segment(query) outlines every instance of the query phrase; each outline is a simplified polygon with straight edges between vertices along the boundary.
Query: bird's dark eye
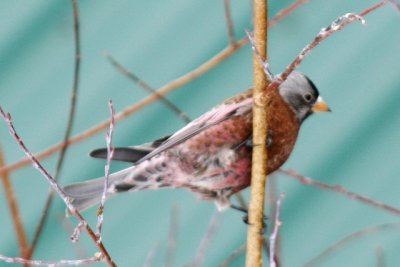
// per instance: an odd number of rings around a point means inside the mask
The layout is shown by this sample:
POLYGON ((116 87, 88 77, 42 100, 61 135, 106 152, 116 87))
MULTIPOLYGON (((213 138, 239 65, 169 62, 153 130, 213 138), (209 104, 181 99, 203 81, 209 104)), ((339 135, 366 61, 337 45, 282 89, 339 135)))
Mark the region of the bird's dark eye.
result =
POLYGON ((304 95, 304 98, 306 102, 310 102, 312 99, 313 98, 311 94, 308 93, 304 95))

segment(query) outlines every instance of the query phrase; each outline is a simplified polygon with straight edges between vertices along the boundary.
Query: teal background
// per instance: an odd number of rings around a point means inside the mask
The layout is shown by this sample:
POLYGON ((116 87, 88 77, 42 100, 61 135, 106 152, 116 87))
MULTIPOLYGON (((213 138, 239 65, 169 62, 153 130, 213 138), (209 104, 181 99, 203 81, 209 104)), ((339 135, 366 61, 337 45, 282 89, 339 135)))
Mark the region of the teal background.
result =
MULTIPOLYGON (((365 17, 369 26, 354 23, 322 43, 302 63, 300 70, 311 77, 332 109, 332 113, 313 116, 304 123, 294 152, 285 166, 322 182, 341 185, 351 190, 400 208, 399 188, 400 128, 400 15, 390 6, 386 6, 365 17)), ((79 4, 82 53, 82 64, 77 111, 73 134, 77 134, 110 117, 107 102, 111 97, 118 112, 148 95, 116 71, 101 54, 106 50, 153 87, 159 87, 195 68, 227 46, 223 1, 171 1, 106 1, 80 0, 79 4)), ((18 132, 32 151, 39 151, 63 139, 70 100, 74 59, 73 19, 70 1, 8 1, 2 0, 0 6, 0 105, 12 115, 18 132)), ((178 235, 173 266, 183 266, 192 260, 215 209, 213 204, 199 201, 186 190, 162 190, 126 194, 111 200, 106 204, 103 241, 119 266, 142 266, 148 253, 157 243, 162 242, 153 266, 163 266, 167 242, 171 208, 178 205, 178 235)), ((283 208, 281 235, 283 266, 301 266, 336 241, 358 230, 378 224, 400 221, 397 217, 388 213, 345 198, 341 195, 302 185, 280 174, 273 177, 278 183, 278 191, 287 193, 283 208)), ((330 1, 312 0, 269 31, 269 55, 273 73, 279 73, 319 31, 339 16, 349 12, 359 12, 379 1, 336 0, 330 1)), ((250 48, 246 46, 214 69, 167 97, 194 119, 226 98, 246 89, 252 85, 252 56, 250 48)), ((317 266, 376 266, 375 248, 382 246, 386 267, 400 265, 399 228, 376 233, 354 240, 331 255, 317 266)), ((115 146, 136 145, 172 133, 185 124, 160 103, 155 103, 117 124, 113 141, 115 146)), ((64 219, 64 204, 58 197, 52 207, 49 220, 34 258, 50 260, 79 258, 84 250, 90 257, 97 250, 84 232, 78 244, 71 244, 69 237, 76 223, 75 219, 64 219)), ((48 184, 35 169, 28 167, 11 174, 28 236, 31 240, 48 191, 48 184)), ((220 216, 219 227, 208 248, 202 266, 217 266, 246 240, 246 228, 237 212, 228 210, 220 216)), ((62 185, 103 175, 104 162, 88 158, 88 151, 105 145, 103 133, 69 148, 61 177, 62 185)), ((18 246, 2 190, 0 196, 0 255, 19 256, 18 246)), ((237 38, 244 36, 244 29, 252 29, 251 1, 232 0, 232 12, 237 38)), ((8 164, 25 157, 9 134, 5 123, 0 123, 0 138, 8 164)), ((286 1, 270 1, 270 17, 292 2, 286 1)), ((57 156, 42 161, 50 172, 54 172, 57 156)), ((94 208, 83 215, 94 225, 96 217, 94 208)), ((230 266, 244 266, 243 255, 230 266)), ((127 165, 112 164, 113 171, 127 165)))

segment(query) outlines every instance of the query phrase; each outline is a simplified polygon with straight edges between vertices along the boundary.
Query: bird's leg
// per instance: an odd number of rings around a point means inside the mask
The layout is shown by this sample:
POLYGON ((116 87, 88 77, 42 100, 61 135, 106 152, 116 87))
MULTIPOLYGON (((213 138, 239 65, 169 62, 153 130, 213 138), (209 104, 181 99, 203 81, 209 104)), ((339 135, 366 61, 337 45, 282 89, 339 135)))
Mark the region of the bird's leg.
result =
MULTIPOLYGON (((235 204, 230 204, 230 208, 237 210, 244 213, 245 214, 242 219, 245 224, 250 225, 249 222, 248 214, 248 210, 247 209, 240 206, 234 205, 235 204)), ((261 234, 263 234, 265 233, 267 228, 267 224, 265 222, 268 218, 264 213, 263 218, 263 226, 261 230, 261 234)))

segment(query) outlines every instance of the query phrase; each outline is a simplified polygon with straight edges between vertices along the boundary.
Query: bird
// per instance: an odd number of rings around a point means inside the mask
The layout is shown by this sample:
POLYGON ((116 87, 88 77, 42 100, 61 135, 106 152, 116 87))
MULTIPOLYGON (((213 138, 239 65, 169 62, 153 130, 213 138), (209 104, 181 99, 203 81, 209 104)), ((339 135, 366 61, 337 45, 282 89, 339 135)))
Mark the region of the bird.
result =
MULTIPOLYGON (((150 189, 173 188, 185 188, 196 194, 203 200, 213 201, 219 211, 237 207, 230 202, 230 196, 250 186, 251 176, 252 148, 257 145, 252 142, 252 123, 253 90, 249 89, 241 94, 231 97, 194 120, 173 134, 145 144, 131 147, 118 147, 114 148, 113 160, 129 162, 134 165, 114 173, 110 174, 107 190, 107 197, 112 197, 121 193, 150 189)), ((268 128, 266 144, 268 152, 267 167, 267 174, 272 173, 282 166, 290 155, 296 142, 301 124, 313 113, 330 111, 329 107, 319 94, 317 87, 306 75, 295 71, 290 74, 285 81, 281 83, 278 89, 267 91, 268 107, 267 122, 268 128)), ((62 188, 76 209, 83 211, 99 203, 104 189, 104 177, 68 185, 62 188)), ((107 158, 107 148, 102 148, 91 151, 90 156, 97 158, 107 158)))

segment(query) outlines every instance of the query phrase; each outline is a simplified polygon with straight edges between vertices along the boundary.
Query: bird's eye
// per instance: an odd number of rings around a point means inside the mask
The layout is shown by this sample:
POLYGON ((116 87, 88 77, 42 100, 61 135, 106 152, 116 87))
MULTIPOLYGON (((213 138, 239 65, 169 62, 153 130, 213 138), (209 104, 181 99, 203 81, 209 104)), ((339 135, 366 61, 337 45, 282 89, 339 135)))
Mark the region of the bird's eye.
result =
POLYGON ((306 102, 310 102, 312 99, 313 98, 311 94, 307 93, 309 94, 305 94, 304 97, 304 98, 306 102))

